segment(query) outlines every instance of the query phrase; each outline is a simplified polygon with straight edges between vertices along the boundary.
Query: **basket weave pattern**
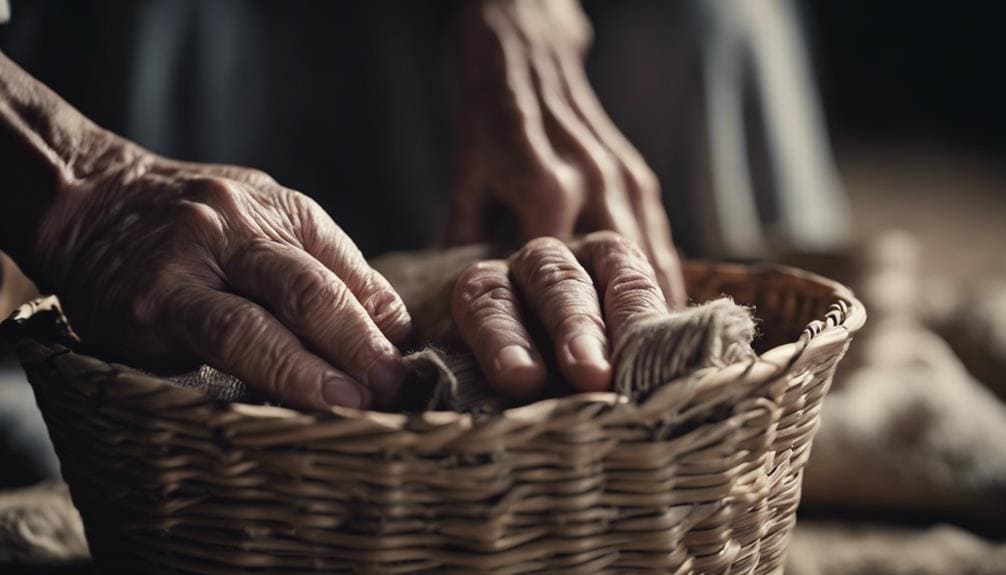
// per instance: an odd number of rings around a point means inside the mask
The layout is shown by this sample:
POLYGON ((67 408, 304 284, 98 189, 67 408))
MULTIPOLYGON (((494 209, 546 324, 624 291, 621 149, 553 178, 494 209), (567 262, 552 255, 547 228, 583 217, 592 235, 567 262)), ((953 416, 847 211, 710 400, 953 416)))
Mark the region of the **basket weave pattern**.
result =
POLYGON ((77 353, 50 337, 25 329, 35 308, 20 309, 18 352, 33 384, 75 501, 83 516, 92 552, 104 571, 147 573, 288 574, 314 572, 408 573, 423 572, 510 573, 776 573, 781 570, 800 495, 801 475, 836 364, 866 317, 862 306, 845 288, 818 277, 787 269, 692 265, 686 273, 692 298, 700 301, 727 293, 744 305, 754 305, 762 322, 758 361, 702 371, 668 385, 637 406, 612 393, 585 394, 535 403, 484 419, 456 413, 386 414, 337 408, 331 413, 303 413, 276 407, 223 403, 140 372, 77 353))

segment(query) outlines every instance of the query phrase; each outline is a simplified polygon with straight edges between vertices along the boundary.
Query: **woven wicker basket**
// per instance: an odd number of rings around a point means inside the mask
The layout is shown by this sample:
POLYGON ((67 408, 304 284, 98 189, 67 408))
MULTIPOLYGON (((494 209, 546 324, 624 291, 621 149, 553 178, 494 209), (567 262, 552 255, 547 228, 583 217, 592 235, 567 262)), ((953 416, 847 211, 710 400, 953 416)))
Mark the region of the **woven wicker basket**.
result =
POLYGON ((780 573, 800 496, 801 474, 836 365, 865 319, 864 307, 843 286, 794 269, 692 265, 686 272, 691 296, 698 301, 728 293, 741 303, 756 306, 761 323, 757 362, 706 370, 666 386, 638 407, 611 393, 585 394, 538 402, 485 420, 443 411, 409 416, 342 409, 308 414, 275 407, 223 403, 139 372, 71 351, 58 326, 59 313, 38 302, 20 309, 8 326, 35 391, 102 572, 215 574, 336 572, 597 573, 780 573))

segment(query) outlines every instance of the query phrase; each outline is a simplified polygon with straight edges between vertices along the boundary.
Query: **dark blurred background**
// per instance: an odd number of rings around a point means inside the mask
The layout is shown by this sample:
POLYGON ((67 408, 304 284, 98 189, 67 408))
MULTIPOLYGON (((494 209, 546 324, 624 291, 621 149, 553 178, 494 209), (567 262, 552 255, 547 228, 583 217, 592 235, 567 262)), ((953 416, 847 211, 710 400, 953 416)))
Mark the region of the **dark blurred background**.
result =
POLYGON ((906 3, 851 2, 800 2, 839 169, 853 205, 854 234, 862 240, 884 229, 903 228, 915 234, 924 247, 926 271, 974 281, 1006 274, 1006 259, 999 250, 1006 244, 1006 167, 1006 38, 999 29, 1006 20, 1006 4, 971 2, 954 4, 930 0, 906 3))
MULTIPOLYGON (((219 0, 212 3, 108 0, 14 0, 15 25, 0 28, 0 48, 100 124, 169 156, 256 166, 320 201, 368 254, 427 245, 439 239, 451 170, 450 16, 454 2, 282 2, 219 0)), ((999 2, 949 6, 945 2, 877 3, 860 0, 847 2, 795 2, 804 30, 839 166, 854 203, 872 176, 886 188, 890 170, 917 157, 930 169, 965 170, 978 179, 993 176, 1006 142, 1003 67, 1005 9, 999 2)), ((696 187, 696 130, 689 117, 700 82, 697 70, 701 50, 695 3, 630 0, 616 3, 592 0, 584 2, 597 36, 587 67, 606 109, 661 176, 680 245, 693 256, 707 251, 692 216, 694 196, 681 190, 696 187)), ((947 201, 960 196, 947 190, 947 201)))
POLYGON ((829 121, 836 140, 879 140, 883 142, 914 142, 991 156, 1002 153, 1006 144, 1006 113, 1002 105, 1006 96, 1006 81, 1003 76, 1006 41, 1000 26, 1006 19, 1006 7, 1000 3, 968 3, 951 5, 946 2, 926 0, 904 4, 856 0, 845 2, 802 2, 800 6, 810 33, 811 47, 829 121))

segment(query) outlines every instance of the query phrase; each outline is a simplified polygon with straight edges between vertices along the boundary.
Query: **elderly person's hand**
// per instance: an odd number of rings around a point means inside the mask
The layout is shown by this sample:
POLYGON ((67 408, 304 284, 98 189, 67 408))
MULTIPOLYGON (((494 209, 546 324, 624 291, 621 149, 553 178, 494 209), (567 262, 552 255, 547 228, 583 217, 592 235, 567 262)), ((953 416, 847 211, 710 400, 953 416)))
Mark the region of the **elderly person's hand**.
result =
POLYGON ((181 163, 159 157, 97 127, 0 53, 0 167, 4 177, 0 230, 0 244, 44 291, 54 291, 86 343, 114 357, 155 370, 185 370, 203 362, 234 375, 275 400, 303 408, 393 406, 405 376, 396 345, 411 332, 410 319, 400 298, 381 275, 372 270, 353 243, 313 200, 281 186, 263 173, 241 168, 181 163))
POLYGON ((610 353, 634 318, 655 313, 667 313, 668 306, 645 254, 632 241, 612 232, 596 232, 568 245, 552 237, 535 238, 508 259, 484 261, 471 266, 458 277, 453 289, 452 314, 460 334, 474 353, 483 372, 498 391, 517 398, 530 399, 541 393, 548 377, 543 353, 554 355, 557 366, 565 380, 581 391, 601 391, 610 388, 612 377, 610 353), (528 326, 540 322, 544 330, 550 350, 536 345, 528 326))
POLYGON ((489 225, 494 204, 502 204, 515 214, 525 239, 546 235, 568 238, 575 232, 612 229, 640 244, 654 266, 658 282, 672 306, 686 303, 679 261, 672 242, 668 220, 660 198, 659 183, 650 168, 607 116, 584 75, 583 57, 593 33, 576 0, 479 0, 463 4, 458 20, 457 72, 458 82, 458 156, 449 232, 449 243, 458 244, 481 241, 491 236, 489 225))
POLYGON ((42 222, 37 254, 45 278, 59 296, 74 326, 90 343, 145 367, 174 370, 203 362, 235 376, 274 399, 299 407, 324 408, 331 405, 390 407, 398 397, 405 374, 395 345, 409 336, 411 321, 400 298, 380 274, 371 269, 356 246, 316 203, 300 193, 282 187, 264 173, 242 168, 181 163, 156 157, 127 145, 112 166, 99 166, 85 178, 66 181, 63 199, 42 222))

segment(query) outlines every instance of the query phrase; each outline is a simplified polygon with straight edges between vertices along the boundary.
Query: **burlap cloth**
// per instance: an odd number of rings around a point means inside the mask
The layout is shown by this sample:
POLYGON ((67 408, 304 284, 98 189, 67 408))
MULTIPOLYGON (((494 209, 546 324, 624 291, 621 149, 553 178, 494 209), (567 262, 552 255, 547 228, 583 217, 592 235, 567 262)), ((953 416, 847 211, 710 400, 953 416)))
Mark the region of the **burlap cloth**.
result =
MULTIPOLYGON (((417 344, 403 359, 412 379, 407 384, 406 410, 455 410, 482 417, 513 406, 512 400, 497 394, 482 375, 474 359, 460 339, 450 315, 450 297, 454 279, 467 265, 490 256, 487 247, 472 247, 453 250, 391 255, 374 263, 402 295, 413 317, 417 344)), ((722 366, 756 358, 751 346, 756 327, 750 310, 724 298, 673 313, 636 317, 617 340, 613 355, 615 390, 639 402, 655 389, 700 368, 722 366)), ((6 563, 29 565, 60 565, 88 560, 88 552, 81 520, 63 484, 46 484, 0 495, 0 568, 6 563)), ((200 390, 223 401, 262 402, 266 401, 238 379, 204 365, 196 371, 167 378, 176 385, 200 390)), ((557 377, 548 383, 546 394, 554 396, 574 392, 574 388, 557 377)), ((543 353, 548 349, 548 342, 538 342, 543 353)))
MULTIPOLYGON (((1006 290, 968 294, 966 290, 950 290, 960 295, 940 304, 932 299, 945 291, 918 277, 912 238, 896 237, 876 241, 854 284, 872 311, 871 325, 856 342, 824 406, 823 419, 804 481, 804 504, 819 509, 816 520, 801 519, 794 532, 786 571, 788 575, 906 574, 941 575, 1006 573, 1006 540, 987 537, 939 522, 943 520, 984 519, 1000 527, 1006 519, 1006 406, 990 389, 1003 390, 1003 370, 992 370, 984 386, 926 324, 935 324, 973 339, 989 352, 1005 349, 1006 315, 999 312, 1006 290), (907 511, 930 518, 932 525, 848 522, 849 508, 866 509, 865 520, 876 510, 907 511), (831 518, 821 506, 842 511, 831 518)), ((3 561, 55 562, 87 558, 82 526, 63 487, 50 486, 0 497, 3 561)), ((447 278, 484 253, 470 248, 465 258, 430 261, 428 267, 399 263, 409 256, 393 256, 377 263, 404 295, 419 329, 429 341, 448 341, 451 324, 444 294, 450 294, 447 278)), ((434 387, 461 406, 467 401, 451 383, 471 380, 454 360, 473 366, 464 354, 427 350, 413 356, 417 364, 433 365, 436 373, 451 376, 434 387), (431 356, 446 365, 439 368, 431 356)), ((627 349, 651 349, 644 339, 683 336, 669 322, 701 323, 690 314, 661 319, 631 338, 637 347, 620 348, 615 381, 622 382, 646 361, 622 361, 627 349)), ((212 387, 223 399, 235 399, 246 392, 232 383, 212 387)), ((204 385, 205 380, 223 376, 203 369, 201 374, 179 379, 181 385, 204 385)), ((735 352, 704 343, 711 356, 699 359, 695 366, 735 352)), ((690 327, 687 333, 722 333, 722 326, 709 332, 690 327)), ((1006 356, 988 352, 989 361, 1002 361, 1006 356)), ((663 377, 640 376, 636 379, 658 381, 663 377)), ((429 402, 443 401, 442 396, 430 394, 429 402)))
POLYGON ((67 486, 58 482, 45 482, 31 487, 0 493, 0 572, 5 564, 34 565, 65 565, 89 560, 89 555, 82 522, 79 514, 71 502, 67 486))
MULTIPOLYGON (((482 415, 496 413, 516 405, 514 401, 497 393, 484 378, 473 357, 461 343, 450 315, 450 296, 454 280, 468 265, 491 256, 489 247, 474 246, 458 249, 392 254, 373 262, 402 296, 413 318, 419 346, 403 358, 409 375, 403 409, 407 411, 446 410, 482 415)), ((638 402, 661 386, 699 369, 724 366, 755 358, 751 345, 756 331, 751 311, 725 297, 671 313, 641 316, 634 319, 617 341, 613 356, 615 390, 638 402)), ((203 365, 199 370, 168 378, 176 385, 201 390, 214 397, 227 401, 264 402, 240 380, 203 365)), ((575 392, 571 385, 556 376, 547 386, 546 395, 557 396, 575 392)), ((548 350, 547 341, 539 349, 548 350)))

